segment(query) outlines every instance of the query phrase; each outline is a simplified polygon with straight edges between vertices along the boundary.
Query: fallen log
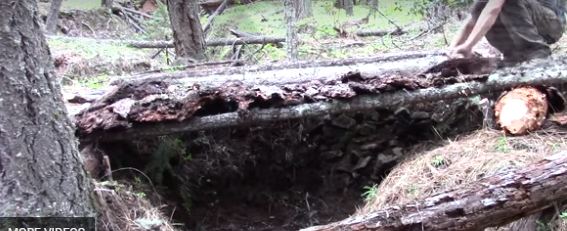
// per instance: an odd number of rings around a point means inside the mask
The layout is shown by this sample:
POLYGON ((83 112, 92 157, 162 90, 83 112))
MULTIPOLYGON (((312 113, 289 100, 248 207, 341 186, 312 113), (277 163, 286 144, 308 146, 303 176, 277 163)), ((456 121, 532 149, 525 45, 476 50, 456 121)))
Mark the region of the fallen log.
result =
POLYGON ((545 93, 534 87, 520 87, 506 93, 496 102, 495 109, 495 115, 497 123, 504 131, 514 135, 522 135, 528 132, 534 131, 541 127, 548 113, 548 101, 545 93))
POLYGON ((112 82, 112 86, 127 82, 137 82, 170 79, 175 79, 188 78, 186 81, 216 86, 220 85, 227 81, 237 80, 252 83, 263 83, 270 82, 274 84, 279 84, 335 78, 340 75, 351 71, 370 72, 376 75, 380 75, 385 73, 398 72, 417 73, 423 69, 447 59, 446 55, 443 51, 433 51, 405 52, 381 54, 373 57, 362 57, 345 59, 307 61, 292 62, 253 66, 237 67, 217 68, 209 70, 169 72, 170 73, 148 74, 142 74, 124 78, 112 82), (327 70, 326 67, 332 67, 327 70))
MULTIPOLYGON (((276 44, 280 43, 285 42, 285 38, 275 37, 264 36, 260 37, 255 37, 235 38, 213 39, 206 41, 206 46, 230 46, 234 45, 257 44, 276 44)), ((137 48, 174 48, 173 42, 169 41, 128 41, 127 44, 132 47, 137 48)))
POLYGON ((400 28, 398 28, 392 31, 382 30, 365 30, 357 31, 356 34, 357 36, 362 37, 370 37, 372 36, 381 37, 389 35, 393 36, 397 36, 402 35, 408 33, 400 28))
POLYGON ((451 77, 441 76, 404 76, 396 73, 376 75, 371 72, 327 72, 329 79, 319 80, 311 80, 307 78, 299 81, 283 83, 281 79, 272 79, 272 82, 261 81, 256 78, 230 81, 225 78, 220 82, 196 82, 190 78, 175 80, 158 80, 124 83, 120 85, 93 104, 91 108, 77 115, 78 135, 82 138, 119 139, 147 136, 153 136, 199 130, 255 124, 345 112, 366 110, 377 108, 397 107, 413 103, 471 96, 490 92, 499 91, 526 84, 545 84, 550 85, 567 82, 567 74, 565 74, 566 58, 560 58, 552 61, 546 60, 543 66, 536 62, 524 68, 508 69, 489 75, 472 73, 468 75, 451 77))
POLYGON ((339 222, 302 229, 302 231, 360 230, 392 231, 435 230, 474 231, 506 224, 528 215, 536 213, 550 207, 553 203, 567 198, 567 170, 567 152, 562 152, 525 168, 505 171, 485 178, 461 188, 453 189, 424 199, 418 202, 398 207, 392 207, 359 216, 354 216, 339 222))

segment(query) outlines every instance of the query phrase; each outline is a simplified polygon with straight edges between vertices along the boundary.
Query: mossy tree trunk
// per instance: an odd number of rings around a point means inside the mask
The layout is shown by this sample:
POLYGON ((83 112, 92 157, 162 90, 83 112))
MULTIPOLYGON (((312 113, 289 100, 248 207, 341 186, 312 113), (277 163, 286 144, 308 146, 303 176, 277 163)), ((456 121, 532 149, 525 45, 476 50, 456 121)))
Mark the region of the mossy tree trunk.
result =
POLYGON ((173 32, 175 51, 178 59, 184 62, 193 61, 205 60, 205 46, 203 29, 199 19, 199 6, 197 0, 167 0, 168 11, 173 32))
POLYGON ((51 34, 56 32, 59 14, 62 3, 63 0, 52 0, 51 3, 49 11, 45 24, 45 28, 46 32, 51 34))
POLYGON ((0 153, 0 216, 92 216, 93 206, 89 197, 90 185, 79 157, 78 145, 62 99, 61 90, 54 73, 52 61, 45 37, 42 33, 36 0, 19 0, 17 1, 0 1, 0 12, 3 16, 0 20, 0 75, 0 153))

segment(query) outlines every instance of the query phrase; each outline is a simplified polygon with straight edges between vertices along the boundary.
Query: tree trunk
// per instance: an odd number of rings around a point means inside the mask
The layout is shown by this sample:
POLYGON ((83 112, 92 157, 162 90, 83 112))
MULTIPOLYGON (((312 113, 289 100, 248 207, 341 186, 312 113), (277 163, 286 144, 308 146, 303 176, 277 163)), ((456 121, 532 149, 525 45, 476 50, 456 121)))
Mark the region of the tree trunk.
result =
POLYGON ((0 14, 4 16, 0 20, 0 32, 2 39, 0 49, 0 100, 0 216, 92 216, 93 208, 89 195, 90 191, 90 184, 80 161, 76 138, 74 137, 71 121, 67 118, 60 89, 55 76, 52 62, 45 38, 42 33, 35 0, 21 0, 17 1, 0 1, 0 14))
POLYGON ((310 17, 313 15, 312 10, 312 0, 297 0, 296 17, 299 21, 299 19, 303 19, 309 17, 310 17))
POLYGON ((101 6, 109 9, 112 9, 113 5, 113 0, 102 0, 101 2, 101 6))
POLYGON ((375 15, 378 10, 378 0, 368 0, 368 3, 367 3, 370 9, 369 11, 369 15, 371 16, 375 16, 375 15))
POLYGON ((353 14, 354 1, 352 0, 336 0, 335 5, 336 8, 343 9, 345 10, 347 15, 352 16, 353 14))
POLYGON ((562 152, 525 168, 508 171, 504 171, 465 186, 453 189, 404 206, 388 208, 359 216, 354 216, 339 222, 327 225, 308 228, 302 231, 360 230, 393 231, 434 230, 475 231, 490 227, 505 225, 524 216, 537 213, 553 205, 553 203, 567 198, 567 152, 562 152))
POLYGON ((284 4, 285 18, 287 30, 286 37, 286 45, 288 60, 295 61, 298 59, 298 43, 296 23, 297 21, 296 15, 296 11, 299 1, 297 0, 284 0, 284 4))
POLYGON ((184 62, 192 60, 201 60, 205 59, 205 47, 203 30, 198 16, 199 6, 196 0, 167 0, 167 3, 174 40, 174 44, 177 58, 184 62))
POLYGON ((62 3, 63 0, 52 0, 50 7, 50 8, 45 24, 45 31, 50 34, 54 34, 56 32, 59 14, 62 3))

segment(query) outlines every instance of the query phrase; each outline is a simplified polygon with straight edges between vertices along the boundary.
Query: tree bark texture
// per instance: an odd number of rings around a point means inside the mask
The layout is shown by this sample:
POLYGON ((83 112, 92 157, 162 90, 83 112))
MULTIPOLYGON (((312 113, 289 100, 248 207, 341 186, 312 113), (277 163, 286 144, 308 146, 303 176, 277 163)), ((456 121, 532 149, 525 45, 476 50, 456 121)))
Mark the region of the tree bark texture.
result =
POLYGON ((56 32, 59 16, 59 14, 62 3, 63 0, 52 0, 50 6, 49 12, 45 23, 45 31, 48 33, 53 34, 56 32))
POLYGON ((287 30, 286 35, 286 41, 287 47, 286 45, 288 60, 295 61, 298 59, 298 35, 296 26, 297 22, 296 11, 299 5, 299 0, 284 0, 284 6, 286 26, 287 30))
POLYGON ((426 198, 421 201, 399 207, 393 207, 363 215, 351 217, 342 221, 327 225, 308 228, 302 231, 360 230, 393 231, 451 230, 458 231, 475 231, 506 224, 525 216, 539 212, 556 202, 567 198, 567 170, 567 153, 563 152, 549 157, 542 161, 522 169, 505 171, 480 180, 469 185, 451 190, 426 198))
POLYGON ((167 3, 174 40, 174 44, 177 57, 183 59, 188 59, 201 60, 205 59, 205 54, 204 33, 198 16, 199 6, 196 0, 167 0, 167 3))
POLYGON ((56 80, 52 62, 45 38, 42 33, 36 0, 19 0, 17 1, 0 1, 0 38, 0 101, 0 216, 92 216, 93 208, 89 197, 90 185, 80 160, 76 139, 73 135, 72 125, 66 114, 59 85, 56 80))
POLYGON ((135 82, 125 82, 108 93, 76 117, 78 132, 81 137, 107 137, 111 139, 120 139, 138 136, 151 136, 197 130, 245 125, 354 111, 404 106, 412 103, 473 96, 479 94, 501 91, 524 84, 546 84, 550 85, 567 82, 567 77, 562 60, 552 67, 500 71, 493 74, 481 73, 470 73, 466 75, 446 76, 444 72, 434 75, 402 75, 396 71, 387 73, 376 63, 338 72, 329 72, 332 68, 302 68, 295 70, 288 69, 282 70, 289 73, 294 72, 307 74, 304 79, 295 75, 285 81, 268 71, 257 73, 273 81, 267 82, 251 73, 230 80, 225 76, 211 76, 200 79, 208 82, 199 82, 198 78, 150 80, 135 82), (309 73, 317 73, 323 76, 314 76, 309 73))
POLYGON ((112 9, 113 5, 113 0, 102 0, 101 2, 101 6, 109 9, 112 9))

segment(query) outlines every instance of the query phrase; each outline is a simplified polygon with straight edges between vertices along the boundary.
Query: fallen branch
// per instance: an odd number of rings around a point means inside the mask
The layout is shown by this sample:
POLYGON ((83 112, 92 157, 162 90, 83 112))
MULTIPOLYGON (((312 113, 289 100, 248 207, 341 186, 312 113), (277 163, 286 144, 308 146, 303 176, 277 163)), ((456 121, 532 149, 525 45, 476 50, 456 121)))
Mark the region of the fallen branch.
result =
POLYGON ((398 207, 392 207, 359 216, 354 216, 339 222, 326 225, 307 228, 301 231, 361 230, 392 231, 423 230, 439 230, 472 231, 503 225, 528 215, 536 213, 550 207, 553 203, 567 198, 567 171, 567 152, 562 152, 525 168, 505 171, 472 183, 464 187, 451 190, 426 198, 419 202, 398 207))
POLYGON ((567 61, 563 58, 555 61, 554 66, 548 62, 541 66, 533 64, 525 69, 511 69, 497 72, 489 76, 480 75, 460 76, 453 78, 429 78, 393 75, 385 76, 356 72, 330 77, 324 81, 305 81, 293 79, 294 84, 281 83, 287 80, 275 79, 270 82, 264 82, 255 78, 233 81, 225 79, 215 84, 214 79, 204 83, 187 78, 176 81, 146 81, 135 84, 127 83, 115 89, 116 94, 109 94, 93 104, 92 109, 78 116, 77 126, 82 137, 106 139, 126 139, 143 136, 154 136, 191 131, 257 124, 277 121, 380 108, 398 107, 414 103, 468 97, 484 93, 500 91, 526 84, 542 84, 551 85, 567 82, 567 76, 565 69, 567 61), (465 82, 449 84, 461 81, 465 82), (434 86, 444 86, 440 88, 434 86))
POLYGON ((235 29, 229 29, 229 32, 236 37, 240 38, 245 37, 255 37, 260 36, 262 35, 254 34, 242 31, 239 31, 235 29))
MULTIPOLYGON (((271 37, 266 36, 264 37, 257 37, 235 38, 215 39, 211 39, 206 42, 206 46, 230 46, 234 45, 257 44, 276 44, 280 43, 285 42, 285 38, 271 37)), ((173 43, 169 41, 128 41, 129 46, 136 48, 174 48, 173 43)))
POLYGON ((121 6, 115 6, 111 9, 114 11, 126 11, 130 13, 137 14, 141 16, 145 17, 149 19, 153 18, 154 17, 150 15, 143 12, 139 11, 129 8, 121 6))
POLYGON ((406 33, 408 33, 400 28, 397 29, 392 31, 377 30, 373 30, 361 31, 356 32, 356 35, 360 37, 365 37, 374 36, 378 37, 390 35, 393 36, 397 36, 405 34, 406 33))
POLYGON ((208 34, 211 27, 214 22, 215 17, 223 12, 229 2, 229 0, 224 0, 218 7, 214 12, 208 19, 208 20, 207 24, 203 27, 203 31, 205 32, 205 35, 208 34))

